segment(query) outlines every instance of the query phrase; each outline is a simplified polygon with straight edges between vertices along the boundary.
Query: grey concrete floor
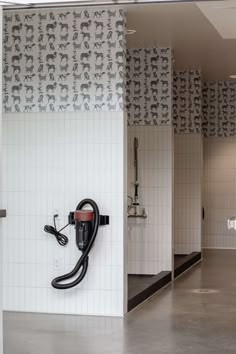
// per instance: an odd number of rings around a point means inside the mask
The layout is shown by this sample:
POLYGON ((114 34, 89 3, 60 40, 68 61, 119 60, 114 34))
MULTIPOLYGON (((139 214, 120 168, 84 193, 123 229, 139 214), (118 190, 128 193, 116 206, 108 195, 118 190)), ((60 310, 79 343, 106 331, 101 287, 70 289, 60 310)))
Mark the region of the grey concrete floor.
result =
POLYGON ((4 354, 65 354, 70 353, 95 354, 147 354, 151 353, 160 354, 164 353, 173 354, 178 353, 187 354, 219 354, 236 353, 236 251, 212 251, 204 251, 204 261, 175 281, 174 285, 167 288, 150 299, 144 304, 127 315, 124 319, 118 318, 43 315, 10 313, 4 313, 4 354), (209 294, 196 294, 191 291, 198 288, 219 290, 218 292, 209 294))

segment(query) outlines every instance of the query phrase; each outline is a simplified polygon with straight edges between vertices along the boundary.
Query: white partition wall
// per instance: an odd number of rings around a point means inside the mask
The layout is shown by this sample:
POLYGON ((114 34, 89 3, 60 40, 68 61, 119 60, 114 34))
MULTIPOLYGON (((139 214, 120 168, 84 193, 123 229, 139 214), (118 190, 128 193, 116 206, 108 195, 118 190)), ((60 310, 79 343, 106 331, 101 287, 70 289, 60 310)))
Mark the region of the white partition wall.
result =
POLYGON ((173 156, 172 97, 172 53, 170 48, 132 48, 127 51, 127 64, 126 68, 127 86, 126 96, 128 111, 128 195, 134 198, 134 184, 135 180, 134 167, 134 138, 138 137, 138 165, 139 199, 141 206, 145 208, 147 215, 147 219, 128 218, 128 274, 156 274, 162 271, 172 271, 172 230, 173 224, 172 220, 173 214, 172 210, 173 184, 173 156))
POLYGON ((200 70, 192 70, 190 71, 178 71, 174 73, 173 88, 173 118, 175 130, 174 145, 174 246, 174 254, 186 255, 192 252, 201 252, 202 242, 202 173, 203 155, 202 132, 202 80, 200 70))
POLYGON ((77 8, 27 11, 6 13, 4 28, 8 34, 9 42, 5 45, 12 49, 6 53, 4 85, 3 150, 3 174, 2 201, 8 212, 8 217, 3 229, 4 271, 4 310, 59 313, 123 316, 125 300, 124 263, 124 194, 124 158, 126 121, 123 109, 123 76, 125 45, 125 15, 122 9, 116 9, 111 13, 106 9, 95 8, 86 9, 77 8), (44 224, 53 224, 53 214, 59 214, 58 228, 66 224, 68 213, 74 210, 81 199, 90 197, 98 203, 101 213, 110 215, 110 225, 99 228, 97 238, 90 254, 88 273, 80 285, 70 290, 60 291, 51 288, 51 280, 55 277, 66 273, 73 268, 80 255, 75 243, 75 231, 73 226, 65 230, 69 238, 69 244, 64 248, 58 245, 54 237, 44 232, 44 224), (12 25, 16 26, 19 19, 23 25, 19 28, 21 43, 12 44, 12 25), (94 21, 96 11, 100 11, 102 25, 96 28, 94 21), (21 56, 15 52, 15 44, 20 47, 21 56), (109 42, 99 39, 108 35, 109 26, 109 42), (35 41, 32 43, 25 39, 33 35, 35 41), (16 67, 7 69, 13 59, 16 67), (62 12, 66 14, 62 21, 58 21, 62 12), (17 82, 18 76, 22 83, 21 87, 17 82))
MULTIPOLYGON (((3 296, 2 298, 3 288, 2 278, 3 266, 2 262, 3 256, 3 252, 2 231, 2 222, 0 219, 0 247, 1 251, 0 258, 0 354, 4 353, 3 352, 3 336, 2 329, 3 331, 2 324, 2 304, 3 296)), ((1 168, 0 179, 0 186, 2 182, 2 99, 0 99, 0 164, 1 168)), ((0 41, 1 45, 0 56, 0 60, 2 63, 2 8, 0 5, 0 41)), ((1 199, 0 208, 1 208, 5 209, 6 207, 3 203, 2 197, 1 199)), ((0 65, 0 77, 2 77, 2 65, 0 65)), ((0 92, 2 92, 2 80, 0 80, 0 92)))
POLYGON ((173 132, 171 126, 139 126, 141 127, 130 126, 128 129, 128 195, 132 196, 134 192, 134 182, 135 178, 134 169, 134 137, 138 138, 139 150, 139 173, 140 195, 139 199, 141 207, 146 209, 147 219, 140 219, 128 218, 128 270, 129 274, 154 274, 172 269, 172 197, 173 189, 172 185, 173 177, 173 132))
POLYGON ((188 254, 192 252, 201 252, 201 231, 202 215, 201 211, 202 205, 202 159, 203 155, 202 136, 198 134, 175 134, 175 142, 174 146, 175 156, 175 165, 174 178, 175 182, 174 186, 175 194, 174 208, 175 210, 174 233, 174 254, 188 254))

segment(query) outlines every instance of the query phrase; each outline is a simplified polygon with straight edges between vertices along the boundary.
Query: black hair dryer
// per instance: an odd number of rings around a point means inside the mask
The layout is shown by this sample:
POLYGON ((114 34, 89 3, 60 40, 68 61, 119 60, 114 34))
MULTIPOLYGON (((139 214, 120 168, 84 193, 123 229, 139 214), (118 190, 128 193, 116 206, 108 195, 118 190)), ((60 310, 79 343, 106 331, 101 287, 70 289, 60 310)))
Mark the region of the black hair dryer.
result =
POLYGON ((76 210, 74 213, 75 226, 76 232, 76 242, 77 246, 80 251, 85 251, 88 244, 92 235, 93 224, 94 218, 94 212, 89 210, 76 210))
POLYGON ((89 253, 96 238, 99 226, 109 224, 109 216, 100 215, 98 207, 95 201, 88 199, 83 199, 78 205, 75 211, 69 214, 69 224, 75 225, 76 233, 76 244, 78 248, 82 253, 82 254, 73 270, 69 273, 55 278, 52 282, 52 286, 57 289, 68 289, 74 287, 80 283, 83 279, 86 274, 88 267, 89 257, 89 253), (76 275, 80 271, 78 277, 74 280, 68 283, 60 283, 72 278, 76 276, 76 275), (90 205, 93 210, 85 210, 82 208, 86 205, 90 205))

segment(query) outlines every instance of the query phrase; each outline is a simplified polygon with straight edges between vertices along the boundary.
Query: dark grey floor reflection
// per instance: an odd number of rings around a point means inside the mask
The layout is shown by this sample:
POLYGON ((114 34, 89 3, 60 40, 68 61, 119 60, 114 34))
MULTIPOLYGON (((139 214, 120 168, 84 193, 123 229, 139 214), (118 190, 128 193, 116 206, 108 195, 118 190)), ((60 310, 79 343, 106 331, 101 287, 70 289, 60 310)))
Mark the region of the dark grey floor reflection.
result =
POLYGON ((4 354, 72 354, 76 353, 87 354, 176 354, 236 354, 236 337, 235 333, 236 323, 236 250, 212 250, 204 252, 204 261, 193 268, 175 281, 174 285, 165 289, 159 294, 153 297, 135 310, 131 312, 124 318, 109 318, 43 315, 12 313, 4 313, 4 354), (218 292, 209 294, 199 294, 192 292, 198 288, 218 290, 218 292))

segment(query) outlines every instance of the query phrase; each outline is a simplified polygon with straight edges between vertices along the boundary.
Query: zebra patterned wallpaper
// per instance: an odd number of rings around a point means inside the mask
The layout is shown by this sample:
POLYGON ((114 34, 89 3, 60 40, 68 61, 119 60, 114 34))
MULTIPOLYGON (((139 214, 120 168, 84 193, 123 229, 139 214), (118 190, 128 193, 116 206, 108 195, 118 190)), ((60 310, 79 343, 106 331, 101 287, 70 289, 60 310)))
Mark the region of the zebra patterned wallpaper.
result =
POLYGON ((141 49, 131 49, 127 50, 126 65, 126 98, 128 121, 128 125, 171 125, 172 106, 171 101, 172 84, 171 80, 172 76, 172 54, 170 48, 143 48, 141 49))
POLYGON ((4 12, 3 39, 4 43, 3 68, 3 106, 5 112, 32 112, 96 111, 123 110, 124 75, 125 39, 126 18, 123 9, 106 9, 96 8, 88 10, 79 8, 69 9, 62 9, 9 12, 4 12))
POLYGON ((221 137, 228 137, 236 134, 236 82, 232 81, 227 81, 223 82, 205 82, 203 88, 203 121, 202 125, 203 131, 203 135, 206 137, 216 136, 221 137))
POLYGON ((202 83, 201 72, 198 70, 191 70, 189 71, 178 71, 174 72, 173 81, 173 122, 175 133, 201 133, 202 127, 202 83))

